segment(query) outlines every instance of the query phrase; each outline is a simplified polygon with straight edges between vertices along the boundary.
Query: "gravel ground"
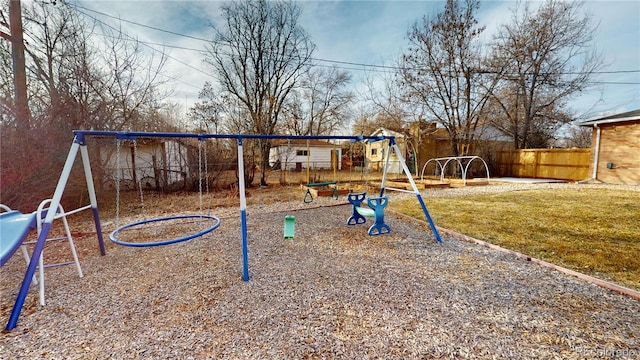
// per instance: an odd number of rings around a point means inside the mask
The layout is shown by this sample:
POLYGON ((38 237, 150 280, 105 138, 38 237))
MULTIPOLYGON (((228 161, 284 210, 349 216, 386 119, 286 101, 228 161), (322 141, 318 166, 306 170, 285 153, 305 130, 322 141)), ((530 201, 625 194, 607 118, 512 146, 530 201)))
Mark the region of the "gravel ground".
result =
MULTIPOLYGON (((300 201, 248 207, 248 229, 250 282, 242 282, 239 219, 235 208, 220 208, 213 213, 223 220, 219 229, 200 238, 168 246, 145 248, 123 247, 108 243, 106 257, 99 256, 93 235, 76 238, 85 276, 80 280, 72 267, 47 270, 47 306, 39 307, 36 290, 29 294, 16 329, 0 334, 0 359, 151 359, 162 358, 199 359, 310 359, 429 358, 591 359, 596 358, 636 359, 640 357, 640 302, 500 252, 447 237, 441 245, 435 241, 427 225, 389 214, 385 217, 393 232, 372 238, 366 235, 367 226, 345 226, 351 208, 347 205, 319 207, 337 202, 320 198, 309 206, 300 201), (289 214, 296 216, 295 240, 282 240, 283 217, 289 214)), ((16 256, 2 268, 0 315, 4 322, 7 318, 25 269, 24 261, 16 256)), ((525 190, 530 185, 510 184, 423 192, 425 196, 455 196, 470 192, 525 190)), ((570 184, 535 184, 533 188, 577 186, 570 184)))

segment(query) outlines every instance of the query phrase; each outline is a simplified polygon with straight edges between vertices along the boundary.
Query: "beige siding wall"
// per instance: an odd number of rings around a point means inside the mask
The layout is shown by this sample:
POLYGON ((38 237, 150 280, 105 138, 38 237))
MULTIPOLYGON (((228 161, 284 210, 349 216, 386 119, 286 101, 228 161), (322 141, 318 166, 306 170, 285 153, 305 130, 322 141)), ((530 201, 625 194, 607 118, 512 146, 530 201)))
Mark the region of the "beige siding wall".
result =
MULTIPOLYGON (((640 121, 636 121, 617 125, 601 125, 601 132, 599 158, 596 178, 606 183, 619 184, 640 185, 640 121), (608 168, 606 164, 610 164, 612 168, 608 168)), ((592 138, 592 149, 591 156, 592 162, 590 170, 591 174, 593 173, 593 161, 595 154, 595 148, 597 131, 594 131, 592 138)))
MULTIPOLYGON (((384 163, 386 152, 388 148, 388 140, 381 141, 367 142, 366 149, 367 165, 371 171, 382 171, 384 167, 384 163)), ((394 153, 392 153, 389 159, 389 166, 388 173, 402 173, 402 168, 399 161, 399 157, 394 153)), ((395 141, 404 158, 406 155, 406 138, 396 137, 395 141)))

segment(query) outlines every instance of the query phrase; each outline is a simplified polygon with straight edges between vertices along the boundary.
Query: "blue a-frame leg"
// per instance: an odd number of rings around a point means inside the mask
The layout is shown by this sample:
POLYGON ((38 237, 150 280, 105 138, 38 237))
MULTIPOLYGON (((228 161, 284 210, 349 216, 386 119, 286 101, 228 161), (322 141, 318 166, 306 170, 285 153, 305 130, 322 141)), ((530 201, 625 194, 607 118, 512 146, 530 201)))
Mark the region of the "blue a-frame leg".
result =
MULTIPOLYGON (((50 207, 54 209, 58 208, 75 160, 79 150, 80 151, 82 159, 88 189, 90 205, 80 209, 92 209, 101 255, 106 254, 98 212, 97 202, 86 144, 83 137, 76 135, 68 155, 51 202, 50 207)), ((41 232, 38 238, 21 286, 5 330, 11 330, 15 328, 34 275, 46 240, 52 225, 56 211, 48 211, 43 223, 41 232)))

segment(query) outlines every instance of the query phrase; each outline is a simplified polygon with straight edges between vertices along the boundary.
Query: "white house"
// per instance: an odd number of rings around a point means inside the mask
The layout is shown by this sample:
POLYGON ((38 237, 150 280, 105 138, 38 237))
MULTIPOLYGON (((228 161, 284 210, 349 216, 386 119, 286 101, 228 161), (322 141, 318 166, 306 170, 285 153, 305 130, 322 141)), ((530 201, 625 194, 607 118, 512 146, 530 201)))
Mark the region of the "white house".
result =
POLYGON ((269 165, 277 169, 289 170, 316 169, 335 169, 340 170, 342 166, 341 161, 342 155, 341 146, 327 142, 318 140, 292 139, 288 140, 281 140, 273 143, 270 152, 269 165))

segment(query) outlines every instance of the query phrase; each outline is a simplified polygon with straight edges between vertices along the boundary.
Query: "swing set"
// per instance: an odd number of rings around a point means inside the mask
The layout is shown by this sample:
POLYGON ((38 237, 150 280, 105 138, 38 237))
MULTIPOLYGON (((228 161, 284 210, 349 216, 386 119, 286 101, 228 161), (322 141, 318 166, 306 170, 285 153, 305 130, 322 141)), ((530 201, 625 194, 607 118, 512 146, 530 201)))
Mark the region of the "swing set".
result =
MULTIPOLYGON (((235 139, 237 143, 237 172, 244 175, 243 146, 243 139, 308 139, 363 141, 388 141, 388 146, 393 147, 414 191, 385 187, 390 151, 387 151, 379 197, 383 198, 386 190, 409 192, 415 194, 422 208, 426 218, 437 241, 442 242, 441 238, 393 136, 380 135, 376 136, 303 136, 248 134, 202 134, 95 131, 75 130, 73 141, 48 208, 55 209, 59 207, 75 161, 80 152, 87 188, 89 204, 67 213, 73 213, 91 209, 95 226, 97 239, 101 255, 106 255, 96 195, 87 144, 87 137, 112 137, 116 139, 133 141, 139 138, 196 139, 200 140, 211 139, 235 139)), ((46 241, 57 211, 48 211, 42 221, 31 257, 7 324, 6 330, 11 330, 15 328, 27 295, 46 241)), ((2 265, 19 248, 27 233, 34 227, 32 217, 18 216, 9 215, 0 217, 2 265), (16 226, 6 226, 5 220, 17 219, 16 226), (4 249, 6 243, 8 249, 4 249)), ((119 227, 109 237, 117 242, 121 233, 146 224, 153 226, 160 223, 194 216, 197 220, 211 221, 209 227, 197 232, 160 242, 147 243, 146 246, 165 245, 198 237, 210 232, 219 226, 220 220, 210 215, 178 215, 168 217, 146 220, 119 227)), ((242 263, 242 279, 249 282, 247 220, 245 186, 244 176, 240 175, 238 181, 240 205, 242 263)), ((387 202, 382 200, 374 200, 370 198, 368 202, 373 208, 374 218, 377 210, 383 208, 387 202)), ((388 230, 382 226, 378 231, 383 233, 388 230)), ((355 209, 362 212, 367 213, 364 209, 355 209)))

